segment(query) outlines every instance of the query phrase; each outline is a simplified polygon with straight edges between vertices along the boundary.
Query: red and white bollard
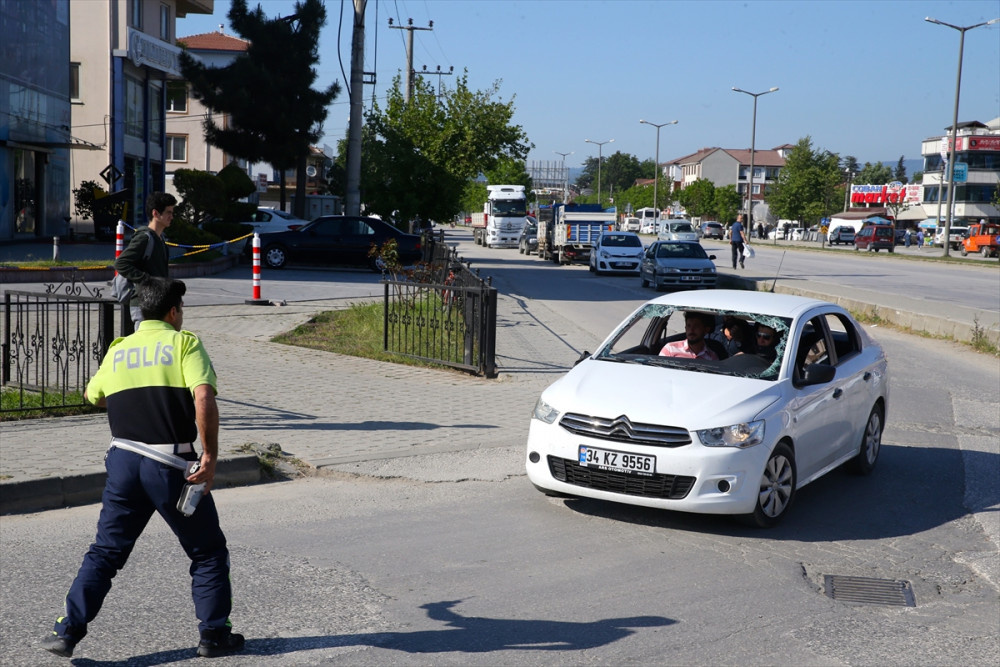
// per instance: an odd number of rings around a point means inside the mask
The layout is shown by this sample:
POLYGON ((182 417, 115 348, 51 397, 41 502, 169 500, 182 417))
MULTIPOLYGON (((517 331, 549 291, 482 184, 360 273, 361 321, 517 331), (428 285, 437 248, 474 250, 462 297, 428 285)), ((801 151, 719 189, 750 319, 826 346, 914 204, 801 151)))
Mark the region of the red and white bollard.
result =
POLYGON ((258 233, 254 233, 252 241, 252 298, 245 301, 246 304, 259 305, 269 304, 270 302, 261 298, 261 285, 260 274, 261 270, 260 247, 260 237, 258 233))
MULTIPOLYGON (((116 236, 115 259, 116 261, 123 251, 124 247, 124 222, 119 219, 116 230, 116 236)), ((114 274, 117 275, 117 270, 114 274)))

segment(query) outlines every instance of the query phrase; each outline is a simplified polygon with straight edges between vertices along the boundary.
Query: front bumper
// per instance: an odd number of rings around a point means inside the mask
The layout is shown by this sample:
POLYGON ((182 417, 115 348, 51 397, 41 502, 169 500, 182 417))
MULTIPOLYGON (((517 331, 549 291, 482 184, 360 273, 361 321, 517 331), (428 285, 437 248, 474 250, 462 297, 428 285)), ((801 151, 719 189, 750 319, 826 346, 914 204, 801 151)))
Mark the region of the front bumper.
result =
POLYGON ((639 270, 640 262, 639 258, 629 257, 612 257, 605 258, 596 258, 596 264, 599 271, 606 272, 617 272, 638 274, 639 270))
POLYGON ((551 425, 532 418, 529 428, 526 456, 526 472, 531 482, 540 488, 570 495, 662 509, 709 514, 748 514, 755 510, 762 473, 770 452, 768 442, 744 449, 725 447, 705 447, 692 433, 692 443, 676 447, 661 447, 603 440, 570 433, 556 423, 551 425), (654 475, 605 471, 578 463, 580 445, 656 457, 654 475))
POLYGON ((715 288, 717 281, 717 274, 693 274, 677 273, 675 274, 659 274, 655 275, 655 287, 660 288, 697 289, 715 288))

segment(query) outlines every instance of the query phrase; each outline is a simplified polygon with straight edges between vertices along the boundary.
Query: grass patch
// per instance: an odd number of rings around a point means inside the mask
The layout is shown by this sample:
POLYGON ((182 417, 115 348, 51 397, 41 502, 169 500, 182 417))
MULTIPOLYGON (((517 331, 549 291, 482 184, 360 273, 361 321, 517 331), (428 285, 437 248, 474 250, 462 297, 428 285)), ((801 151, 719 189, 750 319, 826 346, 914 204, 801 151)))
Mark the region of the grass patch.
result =
POLYGON ((83 392, 79 391, 68 392, 64 398, 61 393, 49 392, 44 393, 24 391, 23 396, 18 389, 4 388, 0 393, 0 421, 14 421, 47 417, 58 417, 97 413, 104 410, 91 405, 63 405, 65 404, 84 403, 83 392))
POLYGON ((383 302, 366 304, 353 304, 347 309, 335 311, 326 311, 319 313, 303 324, 290 331, 271 338, 273 342, 303 347, 376 360, 421 367, 447 369, 451 367, 385 351, 383 347, 384 325, 383 302))
POLYGON ((937 335, 924 331, 898 325, 882 317, 879 312, 877 306, 870 311, 861 312, 851 311, 851 315, 860 323, 891 329, 905 333, 938 340, 947 340, 971 347, 975 351, 995 357, 1000 357, 1000 348, 989 340, 987 330, 980 325, 978 319, 974 317, 971 341, 958 340, 951 336, 937 335))
POLYGON ((74 261, 32 260, 26 260, 15 263, 7 262, 0 263, 0 268, 31 270, 46 270, 56 268, 99 269, 110 268, 113 264, 113 260, 80 260, 74 261))

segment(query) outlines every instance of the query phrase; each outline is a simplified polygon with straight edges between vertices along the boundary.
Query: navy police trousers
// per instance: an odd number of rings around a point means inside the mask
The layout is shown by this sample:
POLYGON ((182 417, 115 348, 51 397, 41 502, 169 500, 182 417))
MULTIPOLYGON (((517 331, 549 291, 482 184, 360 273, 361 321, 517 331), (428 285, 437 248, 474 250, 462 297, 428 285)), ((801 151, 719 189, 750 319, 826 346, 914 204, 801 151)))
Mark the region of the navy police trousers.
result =
POLYGON ((87 626, 97 615, 116 575, 124 566, 136 542, 154 511, 160 514, 175 534, 191 562, 192 594, 200 631, 228 631, 232 596, 230 580, 229 555, 212 495, 204 496, 192 516, 186 518, 175 508, 185 482, 182 471, 129 451, 112 447, 106 458, 107 478, 95 540, 84 557, 82 565, 67 595, 65 615, 57 620, 54 627, 55 633, 77 643, 87 632, 87 626))

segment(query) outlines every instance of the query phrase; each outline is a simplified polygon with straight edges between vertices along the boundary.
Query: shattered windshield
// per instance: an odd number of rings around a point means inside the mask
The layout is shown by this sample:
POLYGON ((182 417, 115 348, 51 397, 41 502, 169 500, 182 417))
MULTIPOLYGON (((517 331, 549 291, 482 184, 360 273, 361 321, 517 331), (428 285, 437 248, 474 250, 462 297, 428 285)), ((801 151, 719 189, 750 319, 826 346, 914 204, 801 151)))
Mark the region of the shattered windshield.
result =
POLYGON ((660 366, 691 371, 773 381, 777 379, 786 347, 791 319, 739 310, 693 309, 661 304, 647 304, 628 320, 594 356, 597 360, 660 366), (700 346, 695 342, 688 347, 689 336, 686 332, 686 320, 696 319, 705 333, 704 346, 708 351, 695 356, 693 351, 700 346), (668 344, 674 352, 661 353, 668 344), (668 356, 682 349, 681 356, 668 356))

